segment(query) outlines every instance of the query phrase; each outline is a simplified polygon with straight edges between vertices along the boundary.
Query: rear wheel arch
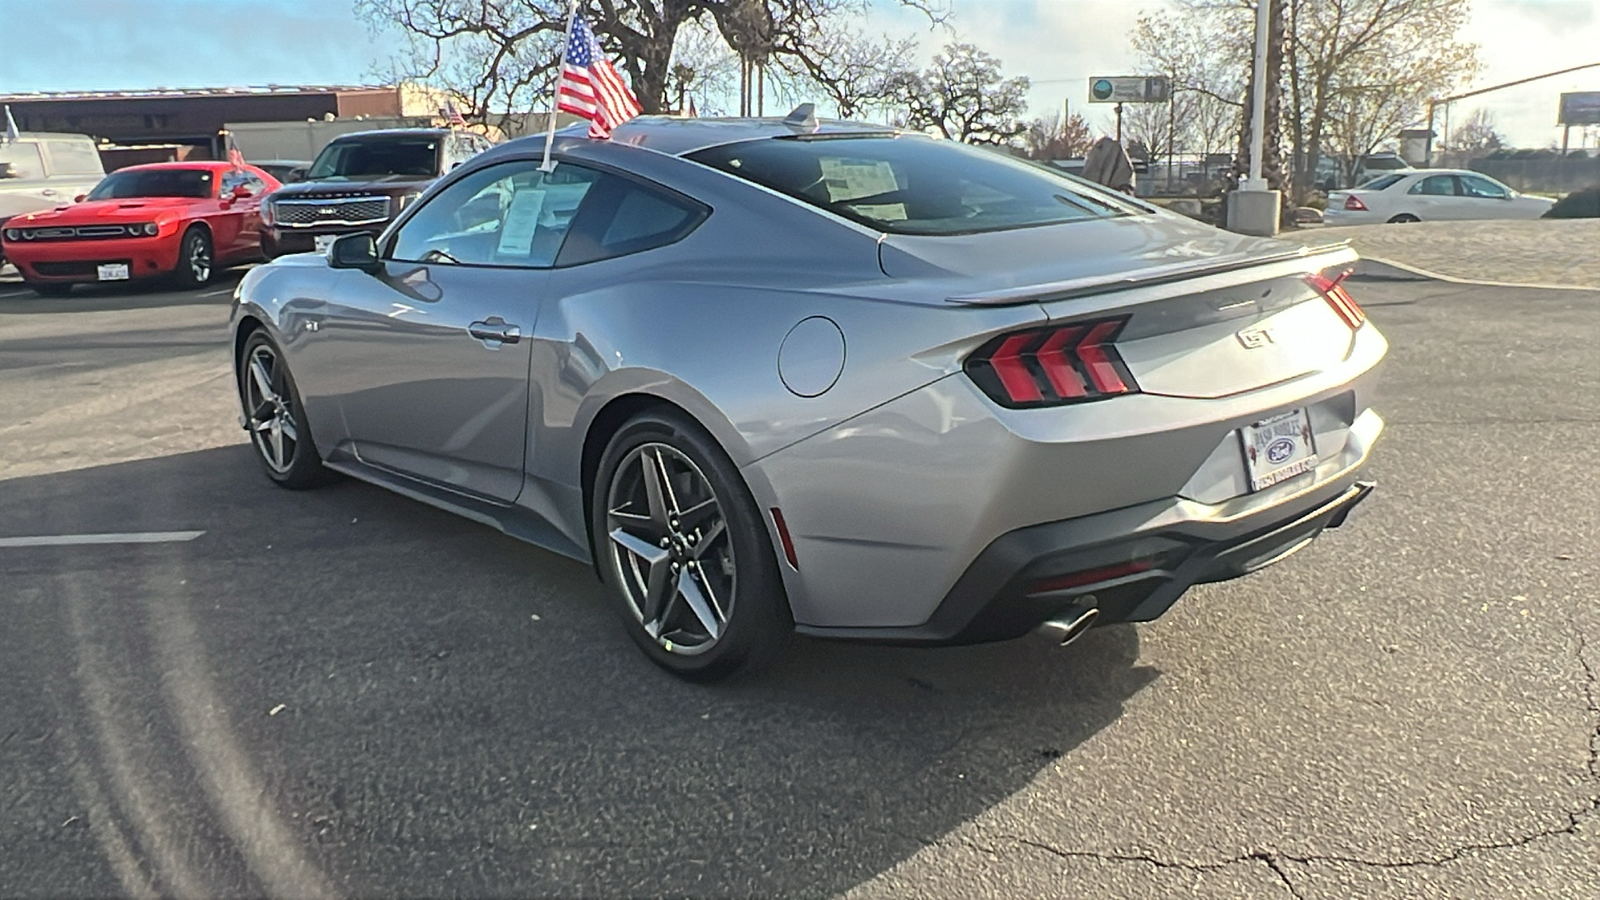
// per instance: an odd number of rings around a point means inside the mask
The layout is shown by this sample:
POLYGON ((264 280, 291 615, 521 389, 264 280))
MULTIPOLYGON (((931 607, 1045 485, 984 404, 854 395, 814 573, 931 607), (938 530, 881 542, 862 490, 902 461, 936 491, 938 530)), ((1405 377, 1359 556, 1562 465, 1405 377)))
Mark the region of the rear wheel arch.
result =
MULTIPOLYGON (((641 413, 653 409, 664 409, 676 411, 698 422, 694 416, 677 404, 656 395, 635 393, 621 395, 608 401, 590 421, 583 443, 580 468, 580 483, 583 495, 583 506, 586 523, 594 501, 594 483, 602 457, 613 436, 630 420, 641 413)), ((593 540, 592 529, 585 526, 592 561, 597 577, 600 573, 600 556, 593 540)))
POLYGON ((242 360, 245 345, 252 333, 265 327, 259 318, 252 315, 245 315, 240 320, 234 332, 233 349, 233 361, 236 371, 242 360))

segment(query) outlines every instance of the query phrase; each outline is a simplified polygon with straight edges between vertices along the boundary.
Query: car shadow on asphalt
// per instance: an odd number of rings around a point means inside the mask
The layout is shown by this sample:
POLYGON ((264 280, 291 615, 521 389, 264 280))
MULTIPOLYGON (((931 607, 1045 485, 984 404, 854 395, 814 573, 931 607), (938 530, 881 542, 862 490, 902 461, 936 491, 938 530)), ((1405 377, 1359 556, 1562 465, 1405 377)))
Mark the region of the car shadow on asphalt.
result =
POLYGON ((233 289, 248 271, 248 267, 236 267, 218 272, 209 284, 193 289, 179 289, 165 279, 153 279, 117 284, 77 284, 66 297, 41 297, 19 282, 0 283, 0 314, 40 313, 103 312, 178 306, 226 304, 230 302, 233 289))
MULTIPOLYGON (((1011 796, 1121 716, 1126 702, 1159 674, 1139 661, 1139 636, 1131 625, 1097 629, 1066 650, 1033 639, 958 649, 887 648, 801 640, 775 671, 713 687, 684 683, 653 667, 627 639, 590 567, 519 543, 480 525, 351 480, 303 493, 271 487, 245 445, 0 482, 0 535, 205 530, 189 543, 0 549, 0 593, 20 600, 0 653, 20 663, 5 706, 50 720, 29 752, 5 763, 45 784, 72 759, 80 774, 62 792, 102 798, 98 828, 132 836, 134 848, 164 848, 166 865, 146 865, 158 893, 199 885, 204 893, 258 893, 312 874, 370 895, 832 895, 881 872, 1011 796)), ((39 859, 41 888, 94 893, 96 883, 49 881, 59 847, 39 859)), ((102 859, 105 887, 124 891, 102 859)))

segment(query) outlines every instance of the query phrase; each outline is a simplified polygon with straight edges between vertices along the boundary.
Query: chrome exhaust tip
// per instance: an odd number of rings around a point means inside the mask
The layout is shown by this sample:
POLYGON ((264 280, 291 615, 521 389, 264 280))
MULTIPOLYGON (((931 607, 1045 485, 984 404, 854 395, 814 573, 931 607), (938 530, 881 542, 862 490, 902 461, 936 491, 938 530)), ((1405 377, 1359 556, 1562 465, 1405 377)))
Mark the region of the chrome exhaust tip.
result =
POLYGON ((1092 607, 1084 608, 1080 607, 1071 609, 1041 624, 1037 630, 1039 634, 1063 647, 1073 642, 1089 630, 1099 614, 1098 608, 1092 607))

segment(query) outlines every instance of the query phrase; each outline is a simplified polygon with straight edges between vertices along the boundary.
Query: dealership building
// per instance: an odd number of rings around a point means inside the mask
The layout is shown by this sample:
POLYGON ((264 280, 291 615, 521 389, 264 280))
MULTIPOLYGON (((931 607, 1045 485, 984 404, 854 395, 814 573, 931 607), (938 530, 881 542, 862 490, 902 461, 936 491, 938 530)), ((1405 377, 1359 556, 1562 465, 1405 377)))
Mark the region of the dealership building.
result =
POLYGON ((220 159, 226 156, 225 135, 229 125, 249 123, 281 123, 332 122, 351 123, 373 120, 372 127, 431 122, 438 116, 442 102, 438 92, 406 83, 383 86, 269 86, 208 89, 170 89, 0 94, 0 103, 9 107, 20 131, 82 133, 98 139, 107 169, 162 159, 220 159))

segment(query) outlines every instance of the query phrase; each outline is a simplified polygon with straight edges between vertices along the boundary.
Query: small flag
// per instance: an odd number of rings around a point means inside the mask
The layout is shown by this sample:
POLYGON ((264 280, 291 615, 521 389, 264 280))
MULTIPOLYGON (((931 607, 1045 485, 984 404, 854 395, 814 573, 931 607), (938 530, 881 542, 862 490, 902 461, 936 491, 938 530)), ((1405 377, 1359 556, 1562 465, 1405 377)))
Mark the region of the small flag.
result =
POLYGON ((4 108, 5 127, 4 132, 4 142, 8 143, 20 140, 20 133, 12 114, 8 104, 4 108))
POLYGON ((455 105, 452 100, 447 99, 443 113, 450 127, 464 127, 467 123, 455 105))
POLYGON ((570 31, 557 89, 557 109, 590 120, 590 138, 607 139, 614 128, 639 114, 643 108, 613 65, 605 58, 591 29, 583 17, 576 16, 570 31))
POLYGON ((698 117, 698 114, 692 94, 688 99, 687 116, 690 117, 698 117))
POLYGON ((237 144, 233 135, 231 132, 225 132, 225 141, 227 160, 234 168, 243 168, 246 164, 242 153, 237 144))

